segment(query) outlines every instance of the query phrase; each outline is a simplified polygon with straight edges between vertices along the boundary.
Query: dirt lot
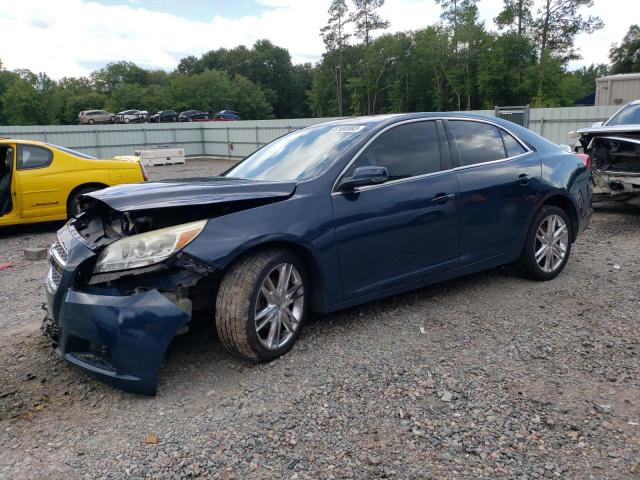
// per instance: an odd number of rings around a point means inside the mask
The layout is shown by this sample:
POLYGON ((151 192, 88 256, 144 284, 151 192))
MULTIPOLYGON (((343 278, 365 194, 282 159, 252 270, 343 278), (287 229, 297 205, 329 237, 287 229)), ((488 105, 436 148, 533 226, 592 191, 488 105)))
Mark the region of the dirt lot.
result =
MULTIPOLYGON (((269 365, 253 365, 230 357, 221 347, 208 320, 172 344, 162 373, 158 396, 149 398, 119 392, 93 380, 57 359, 39 330, 46 261, 27 262, 21 254, 25 246, 46 246, 55 238, 55 224, 11 229, 0 232, 0 262, 11 261, 14 267, 0 272, 0 478, 295 478, 299 479, 364 478, 564 478, 597 479, 640 478, 640 366, 639 293, 640 211, 621 206, 599 208, 588 231, 577 242, 565 272, 553 282, 537 283, 522 279, 502 268, 330 315, 313 317, 291 353, 269 365)), ((158 167, 150 171, 153 178, 214 173, 226 167, 220 162, 193 162, 185 167, 158 167)))

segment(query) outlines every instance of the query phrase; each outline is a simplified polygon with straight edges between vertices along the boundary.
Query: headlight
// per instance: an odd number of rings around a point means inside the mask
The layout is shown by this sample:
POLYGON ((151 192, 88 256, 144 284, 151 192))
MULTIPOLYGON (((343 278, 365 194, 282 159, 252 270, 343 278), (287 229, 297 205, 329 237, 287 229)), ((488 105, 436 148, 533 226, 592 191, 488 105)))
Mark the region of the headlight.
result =
POLYGON ((200 233, 206 224, 206 220, 165 228, 131 236, 117 241, 105 248, 98 259, 94 269, 94 273, 101 273, 138 268, 159 263, 186 246, 200 233))

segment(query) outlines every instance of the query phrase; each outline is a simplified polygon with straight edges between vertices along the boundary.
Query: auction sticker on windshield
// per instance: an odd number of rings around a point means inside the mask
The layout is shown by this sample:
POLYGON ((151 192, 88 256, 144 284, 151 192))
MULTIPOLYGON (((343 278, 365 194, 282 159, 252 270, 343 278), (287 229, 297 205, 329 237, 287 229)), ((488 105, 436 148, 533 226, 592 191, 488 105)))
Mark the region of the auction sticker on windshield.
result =
POLYGON ((365 126, 337 126, 330 130, 331 132, 342 133, 353 133, 361 131, 364 127, 365 126))

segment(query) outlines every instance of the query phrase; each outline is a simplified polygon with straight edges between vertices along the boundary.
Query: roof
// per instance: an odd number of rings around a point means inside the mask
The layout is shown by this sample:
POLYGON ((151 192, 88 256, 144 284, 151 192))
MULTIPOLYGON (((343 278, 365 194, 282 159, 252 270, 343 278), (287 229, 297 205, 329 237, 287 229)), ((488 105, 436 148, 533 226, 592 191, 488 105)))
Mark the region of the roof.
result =
POLYGON ((620 74, 612 75, 601 77, 596 79, 596 82, 599 82, 615 80, 633 80, 637 79, 640 80, 640 73, 631 73, 627 74, 620 74))

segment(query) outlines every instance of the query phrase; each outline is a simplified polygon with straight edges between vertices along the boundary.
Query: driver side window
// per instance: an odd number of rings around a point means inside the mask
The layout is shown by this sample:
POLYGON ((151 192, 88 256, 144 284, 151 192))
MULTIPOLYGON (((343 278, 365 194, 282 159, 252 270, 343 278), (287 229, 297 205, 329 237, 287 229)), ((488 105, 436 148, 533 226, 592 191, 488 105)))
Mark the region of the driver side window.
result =
POLYGON ((441 163, 439 137, 435 121, 425 121, 405 124, 393 128, 380 135, 376 140, 366 148, 348 170, 345 177, 351 177, 356 168, 366 166, 379 166, 386 167, 390 180, 397 180, 436 172, 441 170, 441 163))

